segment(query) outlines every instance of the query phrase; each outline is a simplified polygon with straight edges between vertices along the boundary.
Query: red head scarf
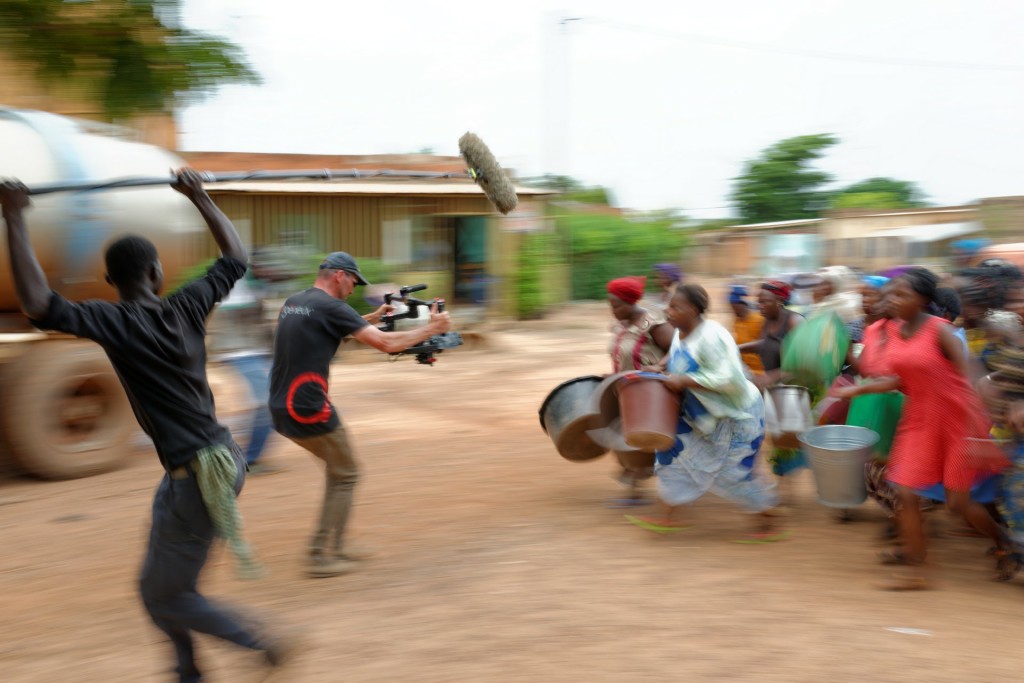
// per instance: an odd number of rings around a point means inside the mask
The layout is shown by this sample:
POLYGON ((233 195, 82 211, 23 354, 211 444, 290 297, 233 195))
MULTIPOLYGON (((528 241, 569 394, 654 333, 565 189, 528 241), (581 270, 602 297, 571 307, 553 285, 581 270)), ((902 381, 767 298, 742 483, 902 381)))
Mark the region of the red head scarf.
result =
POLYGON ((791 289, 789 285, 782 281, 776 280, 768 280, 762 284, 761 288, 777 296, 783 305, 788 304, 790 300, 791 293, 791 289))
POLYGON ((610 281, 607 285, 608 292, 628 304, 634 304, 642 298, 646 284, 646 277, 631 276, 617 279, 610 281))

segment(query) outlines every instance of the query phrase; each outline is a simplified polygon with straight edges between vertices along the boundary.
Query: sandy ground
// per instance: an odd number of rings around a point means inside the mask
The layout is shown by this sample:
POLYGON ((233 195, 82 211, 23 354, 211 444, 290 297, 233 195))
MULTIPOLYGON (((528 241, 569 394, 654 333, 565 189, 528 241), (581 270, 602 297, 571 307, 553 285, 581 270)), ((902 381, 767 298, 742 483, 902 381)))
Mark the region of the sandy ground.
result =
MULTIPOLYGON (((354 541, 376 553, 361 572, 315 581, 303 577, 301 559, 323 489, 320 466, 307 453, 276 436, 265 460, 283 468, 278 474, 251 477, 241 500, 250 538, 271 574, 259 582, 239 582, 223 549, 216 551, 204 579, 205 592, 262 613, 274 624, 306 627, 305 652, 284 680, 323 683, 338 681, 884 681, 975 682, 1015 680, 1021 669, 1019 642, 1024 579, 1008 585, 990 582, 984 541, 942 537, 951 522, 944 511, 932 515, 938 590, 915 594, 885 594, 874 587, 887 573, 874 560, 882 516, 868 504, 857 510, 854 523, 842 524, 815 499, 809 473, 784 488, 792 539, 775 545, 747 546, 729 542, 745 532, 749 520, 725 501, 709 497, 692 508, 693 529, 667 538, 640 531, 604 503, 620 493, 609 457, 582 465, 562 460, 538 425, 537 408, 550 389, 569 377, 606 372, 606 307, 580 304, 549 320, 493 331, 483 347, 444 354, 432 369, 406 361, 392 364, 369 352, 348 352, 335 369, 333 389, 366 466, 353 521, 354 541)), ((141 450, 124 469, 82 481, 48 482, 9 478, 0 483, 0 592, 0 679, 6 683, 38 681, 132 682, 169 680, 170 651, 141 608, 135 590, 152 493, 161 473, 154 454, 141 450)), ((256 681, 262 675, 255 655, 209 640, 200 640, 201 659, 211 682, 256 681)))

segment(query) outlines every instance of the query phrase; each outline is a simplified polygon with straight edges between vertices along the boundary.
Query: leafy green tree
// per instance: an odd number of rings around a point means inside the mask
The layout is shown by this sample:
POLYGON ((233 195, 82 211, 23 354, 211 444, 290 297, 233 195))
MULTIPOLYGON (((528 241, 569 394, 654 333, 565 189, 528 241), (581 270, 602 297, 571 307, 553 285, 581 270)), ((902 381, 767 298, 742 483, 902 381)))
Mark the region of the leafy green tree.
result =
POLYGON ((561 200, 574 201, 582 203, 609 206, 614 205, 614 197, 609 189, 601 186, 588 186, 577 179, 569 176, 554 174, 546 174, 542 176, 522 179, 518 181, 525 186, 556 190, 561 193, 561 200))
POLYGON ((217 86, 230 83, 260 83, 260 76, 250 68, 240 47, 221 38, 178 25, 181 0, 95 0, 91 2, 67 2, 63 0, 0 0, 0 41, 14 57, 32 66, 43 82, 81 84, 111 120, 141 113, 167 111, 178 105, 196 101, 210 94, 217 86))
POLYGON ((853 184, 837 192, 833 200, 832 207, 838 209, 888 209, 911 208, 926 206, 926 196, 916 183, 884 177, 874 177, 853 184))
POLYGON ((830 194, 822 189, 833 179, 829 174, 811 167, 812 162, 820 158, 828 148, 838 143, 838 138, 830 134, 815 134, 784 139, 763 150, 757 158, 746 162, 741 175, 736 179, 731 198, 737 206, 742 220, 747 223, 816 218, 829 204, 830 194))

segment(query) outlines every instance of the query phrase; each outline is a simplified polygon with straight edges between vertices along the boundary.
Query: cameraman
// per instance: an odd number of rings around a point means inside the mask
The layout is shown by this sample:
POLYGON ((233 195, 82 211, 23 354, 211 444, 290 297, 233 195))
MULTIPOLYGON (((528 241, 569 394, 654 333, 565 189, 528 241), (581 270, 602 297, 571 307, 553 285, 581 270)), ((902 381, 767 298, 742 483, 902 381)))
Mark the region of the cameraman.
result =
POLYGON ((450 328, 449 315, 432 309, 429 323, 414 330, 385 333, 373 326, 391 307, 386 305, 363 317, 344 301, 358 285, 368 285, 353 257, 345 252, 333 252, 320 264, 318 276, 313 287, 287 299, 279 314, 271 374, 270 407, 275 429, 326 463, 326 487, 319 523, 309 549, 309 576, 316 578, 335 576, 351 570, 357 557, 344 552, 343 537, 353 499, 354 488, 358 478, 358 465, 343 425, 329 399, 328 386, 329 366, 343 338, 350 335, 360 342, 387 353, 397 353, 450 328))

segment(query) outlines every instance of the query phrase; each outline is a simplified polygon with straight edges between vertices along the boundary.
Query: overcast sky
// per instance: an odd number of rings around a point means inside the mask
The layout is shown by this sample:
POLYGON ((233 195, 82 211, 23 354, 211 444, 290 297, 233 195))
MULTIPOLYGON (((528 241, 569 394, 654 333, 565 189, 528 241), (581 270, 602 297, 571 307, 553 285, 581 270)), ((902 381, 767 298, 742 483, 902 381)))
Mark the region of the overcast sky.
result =
POLYGON ((842 184, 877 175, 917 181, 933 203, 954 204, 989 196, 1022 194, 1024 86, 1024 4, 1015 0, 668 0, 510 1, 185 0, 185 24, 240 42, 265 81, 262 86, 228 87, 180 114, 182 149, 343 154, 398 153, 430 148, 441 154, 457 154, 457 138, 468 129, 478 133, 505 164, 524 176, 557 171, 610 187, 622 206, 644 209, 678 207, 698 217, 730 216, 729 190, 744 161, 783 137, 828 131, 842 140, 820 164, 842 184), (561 17, 580 18, 560 28, 561 17))

